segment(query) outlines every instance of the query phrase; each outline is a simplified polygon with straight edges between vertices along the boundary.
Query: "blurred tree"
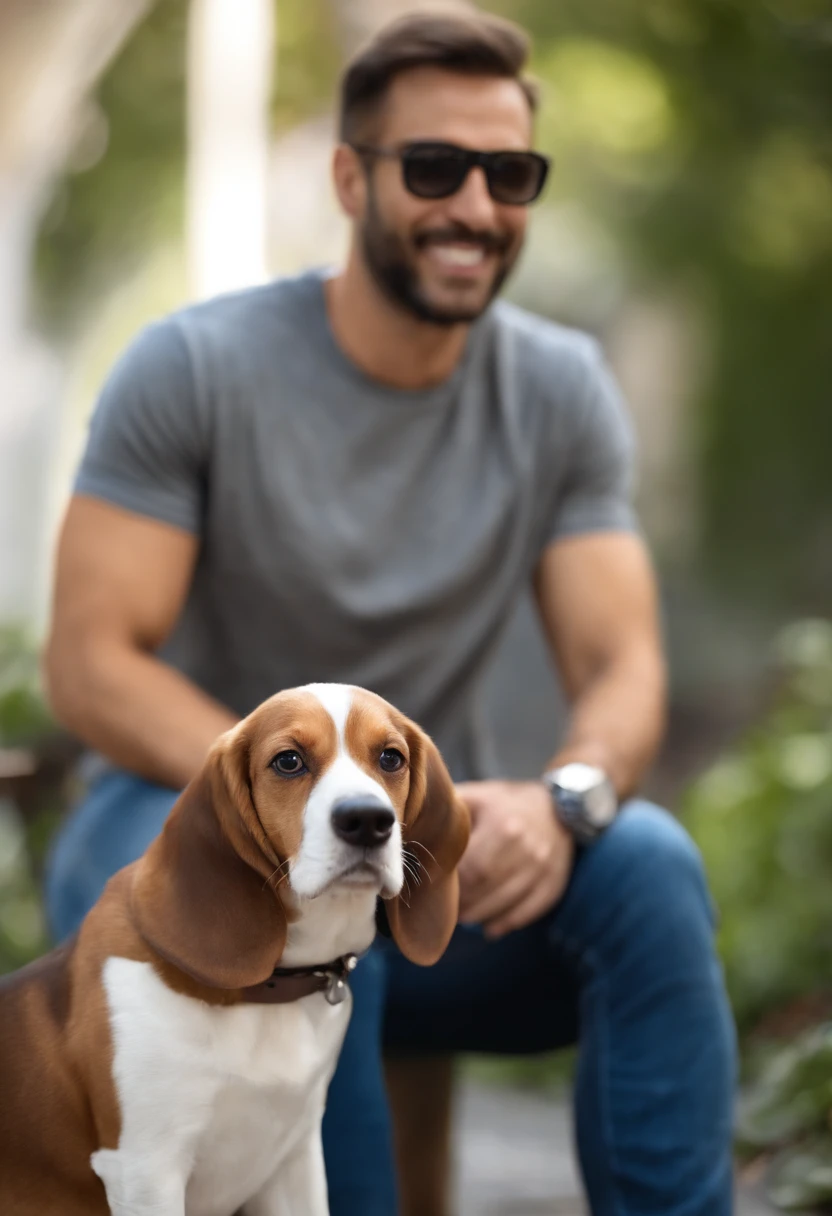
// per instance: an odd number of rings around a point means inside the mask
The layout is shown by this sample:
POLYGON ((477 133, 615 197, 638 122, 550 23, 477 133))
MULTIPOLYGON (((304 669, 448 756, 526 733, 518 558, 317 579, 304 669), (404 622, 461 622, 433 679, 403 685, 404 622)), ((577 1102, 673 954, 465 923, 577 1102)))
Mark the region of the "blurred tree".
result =
POLYGON ((29 259, 41 214, 55 180, 73 156, 79 165, 96 142, 96 131, 86 104, 88 91, 153 0, 129 0, 115 7, 102 0, 7 0, 0 14, 0 244, 0 341, 7 336, 9 328, 21 328, 28 300, 29 259))
POLYGON ((739 1148, 742 1154, 756 1159, 754 1168, 758 1176, 762 1165, 769 1196, 779 1208, 789 1211, 828 1212, 832 1201, 832 1023, 827 1022, 802 1033, 796 1040, 776 1050, 741 1104, 738 1131, 739 1148))
POLYGON ((720 917, 719 940, 731 1000, 741 1031, 753 1027, 761 1018, 808 992, 832 990, 832 884, 829 879, 832 862, 832 623, 818 619, 789 625, 778 641, 776 656, 783 678, 780 694, 766 718, 693 784, 686 799, 685 822, 703 854, 720 917))
POLYGON ((184 193, 186 0, 159 0, 102 79, 93 102, 102 134, 95 151, 67 173, 55 192, 40 233, 36 301, 41 320, 51 330, 69 338, 83 326, 88 305, 139 262, 152 244, 182 230, 184 193))
POLYGON ((696 422, 702 496, 702 552, 706 567, 725 587, 765 597, 782 608, 826 604, 832 583, 832 483, 827 464, 832 447, 832 341, 832 13, 827 0, 566 0, 498 0, 487 5, 525 24, 534 34, 536 68, 547 87, 540 134, 559 165, 554 187, 582 199, 627 246, 636 275, 679 283, 698 298, 710 321, 713 360, 696 422))
MULTIPOLYGON (((102 80, 95 99, 107 137, 97 157, 67 175, 57 190, 42 229, 39 247, 37 301, 43 323, 65 336, 78 331, 103 293, 130 274, 157 244, 184 236, 187 0, 159 0, 102 80)), ((325 0, 281 0, 277 6, 280 32, 276 73, 280 83, 271 100, 273 126, 283 130, 328 107, 340 58, 336 36, 325 0)))
POLYGON ((719 944, 732 1006, 746 1042, 752 1029, 750 1058, 766 1056, 766 1064, 742 1103, 738 1130, 741 1149, 752 1157, 772 1158, 768 1192, 778 1205, 789 1210, 832 1202, 832 885, 828 879, 832 865, 832 624, 820 619, 796 622, 781 634, 774 653, 782 680, 780 693, 765 719, 739 745, 732 748, 693 785, 687 799, 685 821, 702 852, 719 912, 719 944))
POLYGON ((37 650, 31 639, 18 629, 0 627, 0 975, 25 963, 46 949, 45 927, 35 880, 35 869, 43 853, 44 842, 55 821, 56 804, 60 802, 60 781, 45 779, 37 770, 58 736, 39 687, 37 650), (35 793, 30 799, 28 823, 22 814, 17 795, 22 782, 15 779, 18 775, 35 793))

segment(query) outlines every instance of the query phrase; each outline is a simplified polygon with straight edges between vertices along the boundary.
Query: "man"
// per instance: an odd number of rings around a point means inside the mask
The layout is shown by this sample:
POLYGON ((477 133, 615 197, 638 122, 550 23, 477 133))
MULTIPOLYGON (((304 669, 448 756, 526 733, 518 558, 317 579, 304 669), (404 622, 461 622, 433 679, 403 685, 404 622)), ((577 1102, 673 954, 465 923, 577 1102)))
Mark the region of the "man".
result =
POLYGON ((665 687, 653 575, 629 505, 631 439, 619 398, 593 341, 492 300, 521 250, 529 206, 544 184, 545 163, 530 151, 535 93, 522 74, 528 46, 518 28, 472 12, 454 16, 411 16, 382 31, 345 73, 333 180, 353 233, 347 264, 337 275, 315 272, 190 308, 146 330, 123 359, 102 394, 60 542, 47 674, 57 716, 110 763, 61 832, 50 868, 47 899, 57 933, 70 932, 112 872, 144 849, 216 735, 278 688, 324 679, 371 687, 417 720, 437 739, 471 810, 474 830, 461 870, 463 922, 443 962, 424 972, 387 949, 376 950, 356 972, 354 1017, 328 1103, 325 1148, 334 1216, 390 1216, 396 1205, 379 1055, 382 1005, 406 1211, 441 1216, 445 1058, 457 1050, 538 1051, 580 1040, 576 1112, 581 1163, 594 1213, 723 1216, 731 1210, 732 1027, 713 947, 709 901, 696 851, 669 815, 643 803, 627 802, 660 741, 665 687), (530 581, 571 703, 570 731, 542 781, 487 782, 476 723, 480 679, 518 595, 530 581), (413 1088, 430 1079, 427 1114, 413 1088))

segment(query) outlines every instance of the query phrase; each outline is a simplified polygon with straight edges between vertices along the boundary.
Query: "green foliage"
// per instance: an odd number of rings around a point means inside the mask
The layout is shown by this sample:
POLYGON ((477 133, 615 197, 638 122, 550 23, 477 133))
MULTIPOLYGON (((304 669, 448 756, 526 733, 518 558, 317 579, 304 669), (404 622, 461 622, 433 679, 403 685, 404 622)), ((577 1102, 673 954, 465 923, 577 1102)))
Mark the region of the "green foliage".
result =
MULTIPOLYGON (((46 946, 45 928, 32 865, 32 839, 40 834, 37 820, 28 834, 15 803, 0 790, 0 973, 19 967, 43 951, 46 946)), ((0 748, 32 747, 55 729, 43 699, 39 685, 37 651, 24 632, 14 628, 0 629, 0 748)))
POLYGON ((286 130, 316 113, 326 111, 333 99, 333 91, 341 66, 341 55, 328 0, 277 0, 278 42, 275 87, 272 106, 272 116, 276 132, 286 130))
POLYGON ((24 631, 16 627, 1 627, 0 632, 0 747, 15 747, 34 742, 52 729, 52 721, 41 693, 37 650, 24 631))
POLYGON ((134 269, 153 244, 181 231, 183 218, 185 127, 185 67, 187 0, 158 0, 101 80, 96 97, 105 143, 100 158, 78 172, 71 169, 58 187, 42 228, 38 249, 36 306, 43 322, 62 331, 71 330, 85 311, 80 307, 134 269))
POLYGON ((769 1185, 769 1195, 776 1205, 785 1210, 808 1210, 817 1211, 820 1204, 827 1212, 832 1201, 832 1136, 821 1134, 784 1151, 777 1161, 772 1171, 772 1179, 769 1185))
POLYGON ((800 1209, 823 1203, 832 1204, 832 1022, 805 1033, 793 1044, 777 1053, 752 1089, 741 1107, 738 1128, 738 1145, 745 1154, 771 1153, 773 1157, 768 1178, 769 1195, 779 1207, 787 1210, 800 1209))
POLYGON ((776 1147, 786 1141, 823 1130, 832 1104, 832 1025, 822 1025, 805 1033, 785 1049, 777 1052, 769 1062, 742 1105, 738 1126, 738 1140, 743 1149, 750 1152, 776 1147))
POLYGON ((685 822, 701 848, 720 915, 720 944, 730 996, 741 1028, 747 1028, 761 1015, 818 986, 832 971, 832 738, 832 624, 810 620, 790 627, 780 639, 776 652, 788 675, 780 699, 761 726, 694 784, 687 798, 685 822))
MULTIPOLYGON (((741 1031, 748 1031, 777 1010, 789 1017, 790 1002, 832 987, 832 643, 832 623, 812 619, 790 626, 777 641, 776 658, 785 677, 777 701, 761 725, 699 780, 689 792, 684 820, 702 850, 720 917, 719 943, 731 999, 741 1031)), ((770 1157, 767 1174, 770 1198, 786 1211, 832 1201, 832 1023, 811 1029, 785 1048, 775 1047, 742 1105, 737 1139, 742 1153, 770 1157)))
POLYGON ((47 948, 46 931, 39 897, 33 875, 27 836, 19 814, 11 800, 0 796, 0 974, 16 969, 42 953, 47 948))
POLYGON ((539 139, 556 160, 553 195, 581 201, 628 252, 634 273, 649 281, 675 284, 699 302, 712 332, 712 367, 698 404, 694 437, 698 450, 703 518, 701 531, 703 567, 722 585, 793 611, 829 600, 832 567, 821 558, 832 534, 832 483, 827 466, 832 444, 832 413, 827 406, 832 369, 832 73, 827 0, 563 0, 496 0, 488 5, 525 24, 534 35, 535 67, 546 89, 539 139))

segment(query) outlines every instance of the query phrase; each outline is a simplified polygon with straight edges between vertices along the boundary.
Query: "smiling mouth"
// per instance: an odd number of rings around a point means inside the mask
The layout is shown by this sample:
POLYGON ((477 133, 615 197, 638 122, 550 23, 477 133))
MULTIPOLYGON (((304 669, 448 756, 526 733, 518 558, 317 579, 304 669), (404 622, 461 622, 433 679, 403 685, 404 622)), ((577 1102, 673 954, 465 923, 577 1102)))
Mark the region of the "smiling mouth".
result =
POLYGON ((422 252, 432 263, 443 270, 452 272, 456 275, 469 275, 476 274, 490 260, 491 254, 482 244, 466 242, 431 242, 424 246, 422 252))

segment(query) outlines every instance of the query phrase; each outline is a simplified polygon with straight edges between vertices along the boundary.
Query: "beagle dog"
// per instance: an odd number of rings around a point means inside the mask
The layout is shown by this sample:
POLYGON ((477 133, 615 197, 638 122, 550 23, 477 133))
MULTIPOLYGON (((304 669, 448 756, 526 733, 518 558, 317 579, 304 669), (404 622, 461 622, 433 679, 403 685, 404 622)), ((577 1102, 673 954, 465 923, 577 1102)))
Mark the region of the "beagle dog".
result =
POLYGON ((379 895, 392 936, 408 959, 427 966, 441 957, 455 926, 458 902, 457 864, 468 840, 468 816, 434 744, 419 728, 377 696, 352 686, 321 684, 280 692, 216 742, 202 770, 179 797, 161 833, 141 859, 116 874, 72 941, 0 984, 0 1212, 16 1216, 326 1216, 328 1205, 320 1133, 325 1098, 350 1015, 348 972, 374 939, 379 895))

